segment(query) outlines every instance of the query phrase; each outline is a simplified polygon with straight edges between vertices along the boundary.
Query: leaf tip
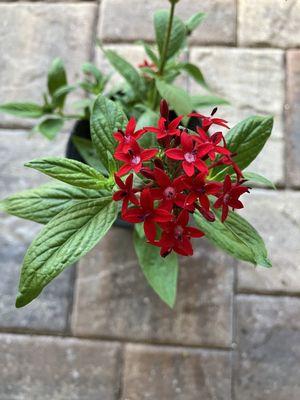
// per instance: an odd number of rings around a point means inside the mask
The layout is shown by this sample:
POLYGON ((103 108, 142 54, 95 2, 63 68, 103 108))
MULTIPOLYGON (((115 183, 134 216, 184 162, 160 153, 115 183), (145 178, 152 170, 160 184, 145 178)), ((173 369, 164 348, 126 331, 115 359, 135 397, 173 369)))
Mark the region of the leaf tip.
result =
POLYGON ((15 305, 16 308, 21 308, 27 305, 30 301, 27 300, 23 294, 19 292, 17 295, 15 305))

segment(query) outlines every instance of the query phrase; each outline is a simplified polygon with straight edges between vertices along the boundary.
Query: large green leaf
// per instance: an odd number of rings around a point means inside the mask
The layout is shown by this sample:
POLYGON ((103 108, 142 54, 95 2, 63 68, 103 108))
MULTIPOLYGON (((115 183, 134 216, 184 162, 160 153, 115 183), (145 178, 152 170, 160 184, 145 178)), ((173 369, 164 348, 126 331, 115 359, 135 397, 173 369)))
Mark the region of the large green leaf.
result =
POLYGON ((269 187, 276 189, 274 183, 267 178, 261 175, 256 173, 250 172, 245 171, 244 173, 243 171, 244 178, 248 180, 247 185, 253 183, 269 187))
POLYGON ((113 50, 104 50, 105 55, 110 63, 128 83, 131 87, 137 97, 140 98, 144 90, 144 84, 142 79, 137 70, 130 63, 120 56, 113 50))
POLYGON ((72 142, 73 142, 77 150, 86 163, 92 167, 98 170, 104 175, 108 174, 106 169, 101 162, 94 146, 91 140, 79 137, 80 136, 73 136, 72 138, 72 142))
POLYGON ((35 239, 29 248, 25 256, 20 279, 19 292, 16 302, 16 307, 22 307, 29 303, 40 294, 44 287, 48 284, 68 266, 75 262, 93 248, 107 232, 117 217, 117 206, 115 202, 105 199, 84 201, 66 209, 56 216, 46 225, 35 239))
POLYGON ((39 118, 45 114, 43 107, 39 105, 34 103, 24 102, 10 102, 12 103, 7 103, 0 105, 0 112, 6 113, 20 117, 31 118, 39 118))
MULTIPOLYGON (((230 152, 238 154, 234 158, 234 160, 243 171, 258 155, 264 146, 271 134, 273 125, 273 116, 252 116, 240 122, 227 133, 225 139, 230 152)), ((232 167, 221 166, 214 169, 213 179, 221 180, 225 175, 233 173, 232 167)))
POLYGON ((61 118, 52 117, 44 120, 39 124, 37 125, 36 130, 37 130, 50 140, 54 139, 56 136, 61 130, 65 121, 61 118))
POLYGON ((271 267, 271 264, 267 256, 267 251, 263 240, 256 230, 243 218, 235 212, 229 212, 228 217, 223 224, 220 219, 220 212, 216 211, 216 220, 213 222, 208 222, 198 211, 194 215, 195 220, 200 229, 204 232, 206 236, 211 242, 237 259, 250 262, 256 265, 260 265, 266 267, 271 267))
POLYGON ((195 95, 190 97, 194 108, 196 109, 199 108, 214 107, 218 105, 229 105, 230 103, 226 100, 222 98, 212 95, 195 95))
MULTIPOLYGON (((57 58, 53 60, 53 61, 48 72, 48 89, 51 96, 53 96, 57 90, 58 89, 62 87, 67 85, 67 78, 66 73, 63 62, 60 58, 57 58)), ((63 106, 66 94, 65 92, 65 94, 56 99, 56 102, 59 107, 63 106)))
POLYGON ((175 110, 178 115, 187 115, 193 110, 193 106, 189 94, 183 89, 167 83, 161 79, 156 79, 156 85, 157 89, 161 97, 165 99, 169 104, 171 108, 175 110))
POLYGON ((205 79, 201 70, 195 65, 191 63, 185 62, 184 63, 180 63, 176 66, 181 70, 184 70, 189 75, 200 85, 206 89, 210 89, 205 79))
POLYGON ((102 189, 107 187, 108 181, 100 172, 85 164, 75 160, 65 158, 53 157, 44 157, 46 158, 36 159, 26 163, 25 166, 35 169, 49 176, 66 183, 83 188, 92 189, 102 189))
MULTIPOLYGON (((156 126, 159 118, 158 114, 150 109, 147 109, 140 117, 137 122, 137 129, 141 129, 148 126, 156 126)), ((147 148, 149 148, 153 146, 156 138, 154 134, 150 132, 146 132, 139 141, 142 147, 147 148)))
MULTIPOLYGON (((174 16, 170 37, 167 55, 167 59, 173 56, 180 50, 184 43, 187 35, 187 30, 185 25, 181 19, 176 16, 174 16)), ((165 10, 158 10, 154 15, 154 21, 156 37, 156 40, 158 47, 161 57, 164 50, 164 44, 166 39, 168 27, 169 19, 169 11, 165 10)))
POLYGON ((108 165, 107 152, 113 155, 117 144, 112 134, 120 129, 125 130, 127 124, 127 120, 126 116, 119 105, 103 96, 99 95, 95 101, 91 117, 91 134, 94 145, 103 165, 108 169, 108 165))
POLYGON ((136 230, 134 233, 134 247, 142 270, 149 284, 164 302, 171 307, 174 306, 176 298, 178 274, 178 259, 176 254, 172 253, 165 258, 160 257, 159 248, 147 243, 145 237, 140 235, 136 230))
POLYGON ((99 199, 104 197, 108 198, 112 195, 109 191, 101 190, 102 191, 87 189, 83 189, 58 182, 54 182, 42 186, 17 193, 1 201, 0 202, 0 209, 11 215, 30 220, 43 224, 47 223, 54 217, 66 208, 79 203, 85 200, 99 199))
POLYGON ((187 28, 188 34, 191 34, 202 22, 205 19, 206 15, 205 13, 201 12, 197 12, 197 13, 191 16, 185 23, 187 28))

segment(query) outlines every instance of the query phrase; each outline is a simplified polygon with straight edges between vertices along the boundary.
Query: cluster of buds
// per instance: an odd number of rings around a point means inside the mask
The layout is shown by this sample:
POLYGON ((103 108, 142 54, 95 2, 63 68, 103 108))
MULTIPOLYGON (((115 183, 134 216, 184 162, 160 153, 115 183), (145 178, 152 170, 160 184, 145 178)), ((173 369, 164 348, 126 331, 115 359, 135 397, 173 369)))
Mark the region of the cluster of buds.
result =
POLYGON ((120 188, 113 195, 114 201, 123 201, 121 215, 124 220, 131 223, 143 223, 144 231, 148 242, 161 248, 160 254, 165 258, 172 250, 181 255, 188 256, 193 254, 191 238, 204 236, 203 232, 189 224, 190 215, 197 210, 211 223, 215 220, 214 209, 222 209, 221 221, 225 221, 228 215, 229 209, 241 209, 243 205, 239 197, 250 189, 245 184, 242 172, 234 161, 234 156, 227 147, 225 139, 221 129, 228 129, 227 121, 215 117, 216 109, 208 117, 194 112, 188 116, 197 118, 198 124, 195 132, 190 131, 180 125, 183 115, 170 120, 169 108, 166 101, 162 100, 160 108, 160 118, 157 126, 150 126, 136 131, 136 122, 134 118, 130 119, 124 133, 120 130, 114 133, 114 137, 118 143, 114 156, 116 160, 120 161, 121 165, 115 176, 116 185, 120 188), (215 168, 222 165, 232 167, 236 174, 231 175, 227 174, 222 182, 213 179, 215 168), (146 149, 142 148, 138 142, 141 137, 152 133, 156 134, 157 144, 156 148, 146 149), (215 126, 219 127, 217 131, 211 132, 215 126), (125 181, 120 178, 127 175, 125 181))

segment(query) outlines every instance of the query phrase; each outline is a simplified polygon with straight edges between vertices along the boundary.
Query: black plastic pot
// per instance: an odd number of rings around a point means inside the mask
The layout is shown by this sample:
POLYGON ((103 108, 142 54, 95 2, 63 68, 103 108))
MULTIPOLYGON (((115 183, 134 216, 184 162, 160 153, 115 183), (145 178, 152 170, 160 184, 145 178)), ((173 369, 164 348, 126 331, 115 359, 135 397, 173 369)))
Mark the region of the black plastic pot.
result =
MULTIPOLYGON (((79 161, 85 163, 85 160, 81 156, 73 142, 73 138, 74 136, 86 139, 91 140, 90 128, 90 124, 88 120, 77 120, 72 130, 69 138, 67 143, 66 152, 66 156, 67 158, 79 161)), ((126 222, 119 217, 118 217, 114 224, 116 226, 121 227, 127 229, 133 229, 133 224, 126 222)), ((188 128, 194 130, 195 130, 199 123, 197 118, 193 117, 189 119, 188 128)), ((177 117, 177 115, 174 111, 170 111, 170 118, 171 120, 177 117)))

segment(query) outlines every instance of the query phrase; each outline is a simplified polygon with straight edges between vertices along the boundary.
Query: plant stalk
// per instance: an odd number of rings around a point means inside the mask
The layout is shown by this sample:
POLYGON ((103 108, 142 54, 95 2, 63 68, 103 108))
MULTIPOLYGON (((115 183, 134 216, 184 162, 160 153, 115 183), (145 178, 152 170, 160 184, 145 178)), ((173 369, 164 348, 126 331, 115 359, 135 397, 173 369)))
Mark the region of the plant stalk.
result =
MULTIPOLYGON (((164 71, 165 65, 167 60, 167 56, 169 47, 169 43, 171 35, 173 22, 174 18, 176 2, 172 2, 171 5, 167 31, 166 36, 164 42, 161 59, 160 66, 158 73, 158 76, 162 76, 164 71)), ((155 89, 153 99, 153 107, 154 112, 157 106, 158 96, 158 92, 155 86, 155 89)))

